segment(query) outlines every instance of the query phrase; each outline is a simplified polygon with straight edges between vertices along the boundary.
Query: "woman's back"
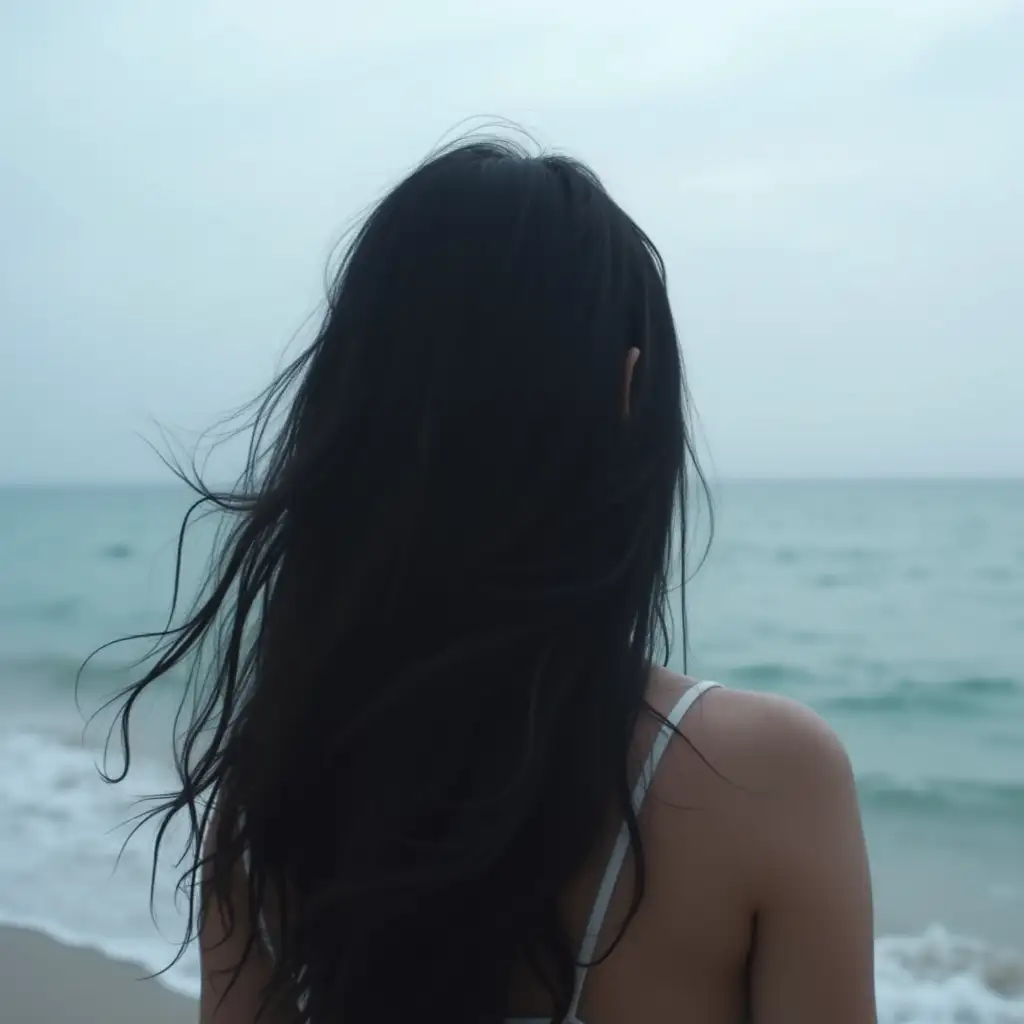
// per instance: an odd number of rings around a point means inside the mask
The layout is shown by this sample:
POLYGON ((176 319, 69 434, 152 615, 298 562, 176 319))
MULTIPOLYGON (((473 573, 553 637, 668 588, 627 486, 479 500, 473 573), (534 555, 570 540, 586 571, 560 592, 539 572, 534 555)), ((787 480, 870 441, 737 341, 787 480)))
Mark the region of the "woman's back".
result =
MULTIPOLYGON (((677 733, 650 716, 638 726, 633 756, 647 871, 644 901, 613 950, 607 948, 628 917, 633 888, 629 853, 621 862, 622 826, 610 815, 605 835, 564 895, 561 908, 580 949, 577 997, 565 1024, 739 1024, 750 1021, 768 1024, 861 1024, 874 1020, 873 949, 870 882, 851 770, 841 745, 823 722, 800 705, 780 698, 700 684, 659 669, 651 675, 650 706, 677 724, 677 733), (584 940, 596 917, 600 924, 593 950, 584 940)), ((274 914, 269 914, 261 950, 228 994, 216 971, 230 971, 242 953, 243 927, 226 941, 213 916, 205 934, 204 1019, 217 1024, 247 1024, 259 1010, 273 952, 274 914)), ((512 975, 505 1024, 550 1024, 551 999, 535 972, 522 965, 512 975)), ((284 1006, 269 1024, 291 1020, 291 1006, 284 1006)))
MULTIPOLYGON (((743 1021, 789 1024, 859 1024, 874 1020, 873 951, 870 885, 851 771, 841 746, 823 722, 798 704, 766 695, 716 688, 694 702, 662 757, 640 815, 649 875, 641 908, 610 956, 587 972, 578 1014, 581 1024, 736 1024, 743 1021)), ((582 937, 617 831, 610 826, 604 842, 566 894, 565 909, 575 934, 582 937)), ((528 974, 517 979, 509 1006, 512 1016, 548 1019, 543 990, 528 974)), ((663 670, 652 676, 651 706, 666 714, 696 685, 663 670)), ((629 865, 618 880, 598 949, 599 958, 627 915, 632 889, 629 865)), ((650 718, 637 730, 636 759, 650 749, 660 725, 650 718)))
MULTIPOLYGON (((767 1024, 863 1024, 874 1019, 870 886, 852 775, 841 745, 822 722, 796 703, 762 694, 728 690, 659 671, 651 675, 650 706, 678 724, 678 735, 652 718, 638 728, 634 757, 648 870, 645 900, 620 942, 603 958, 612 937, 628 918, 632 892, 629 857, 617 860, 616 845, 622 846, 622 827, 610 818, 605 837, 563 895, 562 908, 571 933, 580 939, 580 967, 578 997, 565 1024, 650 1024, 763 1022, 767 1024), (594 950, 584 940, 596 917, 601 922, 594 950)), ((247 1024, 259 1010, 269 964, 258 956, 225 999, 215 971, 230 969, 243 952, 239 940, 225 942, 214 917, 206 935, 204 1019, 219 1024, 247 1024)), ((519 966, 509 992, 507 1024, 550 1024, 551 1001, 536 973, 519 966)), ((265 932, 263 949, 272 952, 272 924, 265 932)), ((288 1022, 291 1007, 278 1014, 288 1022)))
POLYGON ((694 458, 686 383, 661 259, 651 241, 582 165, 561 156, 532 156, 507 142, 466 141, 434 155, 385 196, 355 235, 338 272, 317 338, 248 411, 249 459, 237 486, 226 492, 190 481, 229 526, 197 606, 167 631, 143 677, 124 693, 123 738, 140 693, 179 666, 191 669, 182 707, 189 725, 177 750, 181 786, 153 814, 189 817, 191 867, 184 880, 200 903, 207 1020, 247 1024, 261 1005, 288 1020, 374 1024, 495 1024, 518 1012, 604 1024, 641 1019, 734 1019, 748 1002, 763 1019, 860 1021, 870 997, 870 916, 859 827, 844 759, 817 721, 760 697, 716 691, 699 697, 677 738, 667 718, 687 685, 657 669, 675 643, 686 654, 685 588, 692 484, 703 482, 694 458), (579 945, 617 835, 626 856, 578 1008, 579 945), (642 809, 633 802, 635 778, 660 726, 669 743, 642 809))

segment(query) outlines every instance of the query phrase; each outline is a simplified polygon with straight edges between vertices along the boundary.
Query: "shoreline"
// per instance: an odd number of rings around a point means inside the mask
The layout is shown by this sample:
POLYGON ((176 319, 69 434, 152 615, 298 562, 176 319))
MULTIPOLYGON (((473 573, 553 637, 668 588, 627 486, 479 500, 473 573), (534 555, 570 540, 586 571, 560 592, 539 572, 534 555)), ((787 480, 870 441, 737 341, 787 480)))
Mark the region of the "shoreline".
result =
POLYGON ((116 961, 95 949, 65 945, 41 932, 28 928, 0 925, 0 990, 3 994, 3 1024, 69 1024, 73 1022, 101 1022, 105 1024, 194 1024, 198 1017, 198 1001, 176 993, 147 976, 151 972, 138 964, 116 961))
MULTIPOLYGON (((0 990, 3 994, 3 1024, 139 1024, 195 1024, 198 1018, 198 999, 170 990, 138 963, 117 960, 94 948, 66 944, 32 928, 0 924, 0 990)), ((919 937, 892 937, 876 939, 876 976, 879 1018, 881 1023, 931 1021, 937 1006, 942 1008, 943 1020, 966 1019, 995 1024, 1024 1023, 1024 958, 1010 951, 986 950, 975 940, 959 940, 936 928, 919 937)))

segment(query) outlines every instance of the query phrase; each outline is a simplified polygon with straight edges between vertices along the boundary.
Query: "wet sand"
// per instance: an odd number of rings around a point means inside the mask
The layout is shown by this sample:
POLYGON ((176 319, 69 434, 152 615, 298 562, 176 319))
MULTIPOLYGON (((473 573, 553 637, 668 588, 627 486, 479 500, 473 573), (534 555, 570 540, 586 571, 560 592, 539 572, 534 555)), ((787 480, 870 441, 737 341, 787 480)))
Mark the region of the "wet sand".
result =
POLYGON ((94 950, 67 947, 34 931, 0 926, 0 1019, 5 1024, 139 1024, 194 1024, 198 1019, 198 1006, 195 1001, 169 991, 156 981, 145 979, 147 971, 139 966, 112 961, 94 950))

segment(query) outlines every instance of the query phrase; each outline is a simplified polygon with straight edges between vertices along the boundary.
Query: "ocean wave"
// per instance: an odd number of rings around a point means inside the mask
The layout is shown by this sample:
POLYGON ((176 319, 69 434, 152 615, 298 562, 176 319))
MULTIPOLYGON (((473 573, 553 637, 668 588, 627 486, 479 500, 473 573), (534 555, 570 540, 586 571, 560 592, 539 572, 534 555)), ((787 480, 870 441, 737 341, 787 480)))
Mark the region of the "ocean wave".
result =
MULTIPOLYGON (((81 671, 80 684, 86 688, 97 686, 108 690, 118 688, 126 684, 139 674, 138 666, 125 658, 117 660, 104 651, 86 662, 86 655, 51 654, 35 656, 0 658, 0 686, 41 683, 57 687, 73 687, 81 671)), ((182 682, 187 674, 186 668, 181 665, 167 674, 167 681, 182 682)))
MULTIPOLYGON (((113 787, 99 778, 103 752, 86 748, 63 732, 0 732, 0 921, 39 930, 66 944, 94 948, 114 959, 134 962, 155 973, 171 965, 186 922, 175 889, 180 871, 171 859, 161 858, 153 892, 156 926, 150 912, 153 825, 144 822, 137 837, 127 842, 133 819, 149 806, 143 799, 149 794, 166 791, 175 785, 173 772, 145 759, 134 758, 128 782, 113 787)), ((161 981, 187 994, 195 993, 199 957, 191 950, 161 981)), ((181 850, 182 833, 177 825, 171 831, 171 844, 181 850)), ((108 767, 120 767, 116 756, 108 767)))
POLYGON ((810 681, 812 677, 805 669, 789 664, 777 662, 759 662, 730 669, 727 674, 728 682, 734 685, 748 685, 756 688, 792 685, 810 681))
MULTIPOLYGON (((83 665, 84 657, 56 654, 34 656, 0 658, 0 685, 11 684, 40 682, 59 685, 74 683, 76 676, 83 665)), ((106 666, 98 661, 90 674, 103 673, 105 669, 109 671, 116 670, 116 666, 106 666)))
POLYGON ((103 558, 115 560, 131 559, 135 553, 131 545, 124 543, 112 543, 102 548, 100 553, 103 558))
POLYGON ((858 567, 870 565, 874 566, 885 563, 890 557, 886 551, 873 548, 850 546, 783 545, 768 551, 779 564, 796 564, 814 561, 821 562, 835 562, 849 566, 858 567))
POLYGON ((954 936, 937 925, 918 937, 883 937, 876 942, 876 982, 880 1024, 1021 1024, 1024 1020, 1024 955, 1018 952, 997 949, 975 940, 954 936))
POLYGON ((63 624, 72 620, 83 609, 83 603, 79 598, 67 597, 38 602, 0 606, 0 621, 23 622, 42 622, 54 624, 63 624))
POLYGON ((902 814, 942 815, 953 814, 965 817, 996 818, 1024 822, 1024 785, 1007 782, 972 782, 960 780, 931 780, 918 784, 909 784, 884 775, 869 775, 858 779, 858 789, 862 802, 867 806, 879 811, 896 811, 902 814))
POLYGON ((868 693, 851 693, 835 695, 824 702, 823 707, 827 710, 839 712, 869 714, 901 712, 929 712, 941 714, 951 713, 967 715, 990 713, 992 702, 1024 699, 1024 686, 1018 680, 1007 677, 970 677, 944 682, 926 682, 909 679, 901 680, 883 691, 868 693))

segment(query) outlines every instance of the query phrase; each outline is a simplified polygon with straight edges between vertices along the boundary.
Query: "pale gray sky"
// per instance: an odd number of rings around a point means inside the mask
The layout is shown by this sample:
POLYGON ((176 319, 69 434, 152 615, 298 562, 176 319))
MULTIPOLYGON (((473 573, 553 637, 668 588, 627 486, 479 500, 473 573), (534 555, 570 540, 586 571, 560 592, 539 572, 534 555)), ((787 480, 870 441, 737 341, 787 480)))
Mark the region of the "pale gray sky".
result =
POLYGON ((266 382, 288 340, 320 299, 323 267, 332 245, 351 218, 464 117, 489 113, 519 120, 542 141, 585 159, 654 238, 664 256, 703 429, 719 475, 1024 474, 1024 2, 1020 0, 634 0, 378 0, 178 0, 173 5, 120 0, 29 0, 0 7, 0 480, 145 480, 166 475, 138 434, 156 438, 153 418, 177 430, 200 430, 266 382))

